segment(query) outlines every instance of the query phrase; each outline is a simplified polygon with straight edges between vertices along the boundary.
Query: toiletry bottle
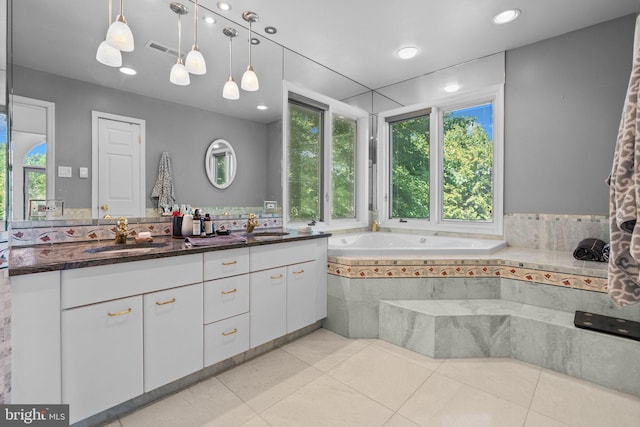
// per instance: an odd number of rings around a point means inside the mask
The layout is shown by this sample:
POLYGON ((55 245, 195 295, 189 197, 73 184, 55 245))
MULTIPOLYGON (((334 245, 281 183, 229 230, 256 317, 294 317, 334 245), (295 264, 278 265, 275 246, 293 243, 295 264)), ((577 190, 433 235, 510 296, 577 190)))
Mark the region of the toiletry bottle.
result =
POLYGON ((204 223, 204 231, 206 235, 210 235, 213 234, 213 222, 212 222, 209 214, 207 213, 205 214, 204 223))
POLYGON ((195 209, 194 214, 192 225, 192 235, 195 236, 200 236, 201 234, 201 221, 199 211, 198 209, 195 209))
POLYGON ((192 235, 193 227, 193 216, 190 214, 186 214, 183 216, 182 227, 182 236, 190 236, 192 235))

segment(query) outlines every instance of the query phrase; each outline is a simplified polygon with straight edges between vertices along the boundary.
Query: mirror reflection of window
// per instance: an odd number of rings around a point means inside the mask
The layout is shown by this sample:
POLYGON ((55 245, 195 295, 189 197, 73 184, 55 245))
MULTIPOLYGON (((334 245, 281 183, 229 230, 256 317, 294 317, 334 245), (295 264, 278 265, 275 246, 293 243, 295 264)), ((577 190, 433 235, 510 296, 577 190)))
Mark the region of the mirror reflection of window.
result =
POLYGON ((6 205, 5 201, 6 195, 5 191, 6 185, 6 173, 7 131, 7 116, 4 112, 0 114, 0 220, 5 220, 6 205))
POLYGON ((23 168, 24 219, 29 218, 30 216, 29 208, 33 200, 46 200, 46 143, 44 142, 32 148, 25 156, 23 168))
POLYGON ((237 167, 235 153, 231 145, 225 140, 219 139, 212 142, 209 147, 205 156, 205 164, 206 172, 210 182, 217 188, 222 189, 229 187, 233 181, 235 176, 237 167))

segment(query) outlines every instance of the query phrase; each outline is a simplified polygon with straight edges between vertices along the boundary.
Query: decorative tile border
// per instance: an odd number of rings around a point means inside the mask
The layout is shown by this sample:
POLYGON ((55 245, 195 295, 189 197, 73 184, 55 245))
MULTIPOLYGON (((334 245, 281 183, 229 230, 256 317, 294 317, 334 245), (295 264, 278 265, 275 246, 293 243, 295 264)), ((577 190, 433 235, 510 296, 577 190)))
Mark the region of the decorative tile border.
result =
POLYGON ((607 292, 607 278, 594 277, 503 265, 496 265, 496 261, 478 261, 465 264, 459 260, 451 261, 440 261, 436 263, 420 264, 420 261, 411 261, 399 260, 392 263, 381 263, 374 261, 360 261, 356 264, 341 261, 340 257, 331 257, 327 265, 327 272, 332 275, 356 279, 399 278, 480 278, 497 277, 591 291, 602 292, 607 292))

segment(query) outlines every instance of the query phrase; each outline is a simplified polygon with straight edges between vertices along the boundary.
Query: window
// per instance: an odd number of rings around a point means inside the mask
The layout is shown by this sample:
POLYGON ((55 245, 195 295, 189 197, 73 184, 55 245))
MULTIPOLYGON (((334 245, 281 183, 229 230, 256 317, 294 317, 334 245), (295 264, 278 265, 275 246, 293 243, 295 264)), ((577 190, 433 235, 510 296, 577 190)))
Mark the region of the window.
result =
POLYGON ((285 188, 285 222, 306 223, 316 221, 320 228, 343 228, 365 226, 367 221, 367 205, 366 194, 368 113, 324 96, 297 88, 295 92, 289 90, 290 86, 285 85, 287 92, 287 118, 285 144, 286 173, 285 188))
POLYGON ((380 114, 382 134, 379 138, 379 184, 378 205, 382 214, 383 226, 399 228, 422 229, 493 234, 502 234, 502 87, 472 97, 451 99, 436 103, 428 108, 420 107, 407 108, 380 114))

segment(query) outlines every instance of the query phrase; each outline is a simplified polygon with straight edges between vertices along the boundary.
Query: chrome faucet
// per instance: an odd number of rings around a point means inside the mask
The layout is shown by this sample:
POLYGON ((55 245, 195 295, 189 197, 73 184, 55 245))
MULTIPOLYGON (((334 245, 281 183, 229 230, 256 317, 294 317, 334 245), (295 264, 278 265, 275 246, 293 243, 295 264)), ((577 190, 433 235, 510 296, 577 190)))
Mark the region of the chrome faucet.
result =
POLYGON ((127 230, 128 222, 125 217, 119 217, 116 224, 115 237, 115 244, 126 244, 126 241, 128 233, 128 228, 127 230))
POLYGON ((255 214, 253 214, 253 213, 249 215, 245 229, 247 234, 248 234, 252 233, 255 227, 260 225, 259 224, 255 214))

